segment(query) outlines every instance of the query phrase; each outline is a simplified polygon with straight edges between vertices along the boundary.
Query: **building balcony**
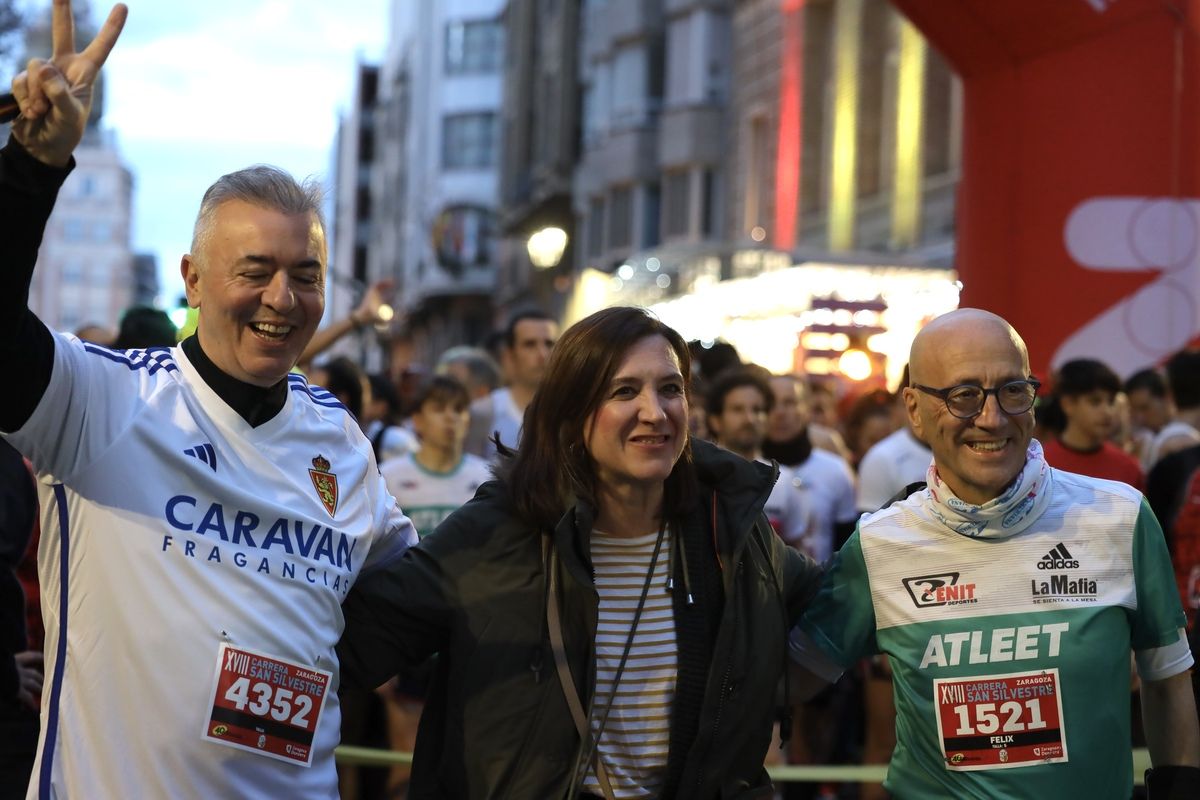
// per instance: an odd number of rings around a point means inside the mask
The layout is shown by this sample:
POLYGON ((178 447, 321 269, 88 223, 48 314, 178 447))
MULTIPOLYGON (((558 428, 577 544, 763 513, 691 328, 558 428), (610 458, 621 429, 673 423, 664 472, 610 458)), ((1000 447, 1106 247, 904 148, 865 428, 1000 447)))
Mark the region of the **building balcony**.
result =
POLYGON ((634 183, 654 179, 659 173, 657 153, 658 147, 658 136, 657 127, 642 127, 611 133, 584 153, 581 165, 576 174, 576 190, 585 196, 603 193, 609 186, 634 183))
POLYGON ((712 164, 720 161, 725 148, 724 133, 724 109, 708 104, 667 109, 661 114, 658 135, 660 165, 665 168, 698 164, 712 164))

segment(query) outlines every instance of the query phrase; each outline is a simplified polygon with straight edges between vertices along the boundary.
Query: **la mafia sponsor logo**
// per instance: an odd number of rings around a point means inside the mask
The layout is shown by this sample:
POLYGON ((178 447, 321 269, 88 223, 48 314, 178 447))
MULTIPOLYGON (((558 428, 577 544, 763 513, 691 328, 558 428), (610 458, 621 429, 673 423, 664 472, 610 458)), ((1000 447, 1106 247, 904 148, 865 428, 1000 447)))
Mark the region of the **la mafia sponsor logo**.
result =
POLYGON ((978 602, 976 595, 976 584, 972 582, 960 582, 960 572, 951 572, 924 576, 903 578, 902 582, 914 604, 918 608, 927 608, 952 605, 973 604, 978 602))
MULTIPOLYGON (((1031 579, 1031 595, 1034 603, 1086 603, 1095 602, 1098 598, 1098 582, 1094 579, 1084 576, 1075 576, 1064 572, 1031 579)), ((1073 556, 1063 543, 1059 542, 1056 546, 1042 556, 1035 566, 1040 571, 1059 570, 1075 570, 1080 568, 1080 561, 1073 556)))

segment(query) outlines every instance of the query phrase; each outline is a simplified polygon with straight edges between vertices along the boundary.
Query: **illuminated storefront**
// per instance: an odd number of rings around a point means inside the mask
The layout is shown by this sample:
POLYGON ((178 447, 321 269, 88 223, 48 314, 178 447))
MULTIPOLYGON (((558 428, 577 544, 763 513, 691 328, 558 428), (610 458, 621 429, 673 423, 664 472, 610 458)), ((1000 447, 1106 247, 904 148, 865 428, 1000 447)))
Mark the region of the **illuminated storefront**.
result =
MULTIPOLYGON (((721 339, 734 345, 743 359, 778 373, 845 374, 857 380, 875 380, 885 376, 888 386, 895 387, 906 362, 912 337, 927 320, 957 307, 961 287, 951 269, 906 265, 859 265, 813 262, 791 265, 787 254, 770 251, 743 251, 730 257, 735 265, 752 254, 761 269, 745 276, 720 280, 722 258, 718 256, 691 258, 683 269, 668 270, 656 256, 624 264, 612 276, 589 270, 579 281, 571 315, 574 320, 597 308, 617 304, 645 305, 689 340, 710 342, 721 339), (865 352, 870 372, 854 373, 863 362, 854 351, 865 352)), ((738 273, 751 271, 744 263, 738 273)))

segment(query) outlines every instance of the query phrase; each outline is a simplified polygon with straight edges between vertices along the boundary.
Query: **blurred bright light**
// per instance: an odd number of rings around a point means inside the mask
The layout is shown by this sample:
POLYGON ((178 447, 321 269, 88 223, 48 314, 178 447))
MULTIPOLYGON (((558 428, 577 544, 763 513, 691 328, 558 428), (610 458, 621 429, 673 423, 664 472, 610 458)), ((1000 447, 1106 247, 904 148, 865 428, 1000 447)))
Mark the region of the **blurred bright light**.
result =
POLYGON ((855 381, 863 381, 872 374, 872 365, 871 360, 867 353, 859 349, 851 349, 842 353, 837 362, 839 371, 848 378, 855 381))
POLYGON ((617 271, 619 278, 625 281, 631 280, 635 275, 634 267, 628 264, 623 264, 617 271))
POLYGON ((766 236, 766 232, 764 228, 760 226, 756 226, 749 232, 752 239, 757 242, 761 242, 765 240, 766 236))
POLYGON ((659 288, 665 289, 670 286, 671 282, 670 276, 666 274, 659 274, 656 279, 656 283, 659 288))
POLYGON ((847 350, 850 346, 850 339, 848 335, 844 333, 835 333, 830 336, 829 343, 829 349, 841 351, 847 350))
POLYGON ((545 227, 530 236, 527 243, 527 248, 530 259, 534 266, 541 269, 548 269, 557 266, 563 255, 568 239, 567 233, 563 229, 556 227, 545 227))
POLYGON ((171 309, 168 313, 172 323, 177 329, 182 329, 187 322, 189 309, 185 305, 171 309))
POLYGON ((647 270, 651 272, 657 272, 661 266, 660 260, 656 257, 653 256, 646 259, 645 265, 647 270))
POLYGON ((389 304, 381 304, 377 313, 381 323, 386 323, 391 321, 395 317, 394 309, 389 304))

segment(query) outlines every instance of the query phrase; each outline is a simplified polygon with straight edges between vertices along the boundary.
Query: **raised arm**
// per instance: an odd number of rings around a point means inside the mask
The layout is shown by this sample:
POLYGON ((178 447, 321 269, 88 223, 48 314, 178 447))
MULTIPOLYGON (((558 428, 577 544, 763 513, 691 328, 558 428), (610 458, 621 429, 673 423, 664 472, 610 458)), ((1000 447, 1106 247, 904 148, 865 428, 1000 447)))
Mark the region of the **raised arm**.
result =
POLYGON ((351 332, 369 325, 385 323, 391 320, 393 311, 386 301, 392 292, 393 280, 383 279, 373 284, 367 289, 358 305, 347 317, 333 322, 315 334, 301 356, 299 366, 306 367, 314 358, 351 332))
POLYGON ((60 186, 69 171, 72 152, 81 140, 91 106, 93 81, 115 43, 126 17, 125 5, 116 5, 96 38, 82 53, 75 52, 73 22, 69 0, 54 0, 52 22, 53 55, 49 61, 34 59, 11 85, 22 114, 12 125, 12 141, 0 151, 0 371, 18 377, 0 397, 0 431, 17 431, 33 413, 49 382, 54 358, 54 340, 44 325, 28 308, 28 292, 42 235, 60 186))
POLYGON ((33 58, 13 82, 12 91, 22 113, 12 126, 13 136, 34 158, 49 166, 66 167, 75 148, 82 138, 92 103, 94 81, 116 42, 126 20, 127 8, 123 3, 115 5, 96 37, 82 52, 76 52, 73 19, 70 0, 54 0, 52 11, 52 53, 50 61, 33 58))

